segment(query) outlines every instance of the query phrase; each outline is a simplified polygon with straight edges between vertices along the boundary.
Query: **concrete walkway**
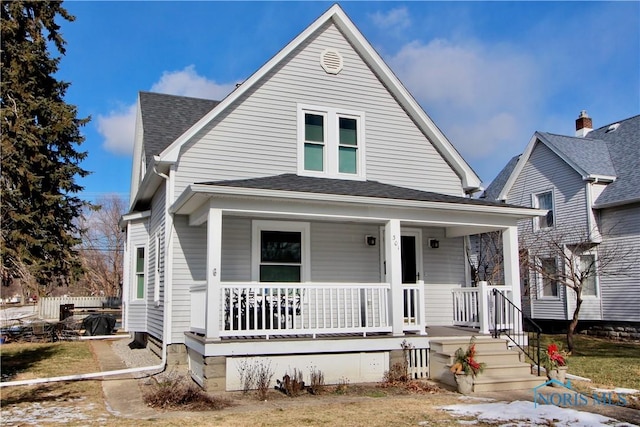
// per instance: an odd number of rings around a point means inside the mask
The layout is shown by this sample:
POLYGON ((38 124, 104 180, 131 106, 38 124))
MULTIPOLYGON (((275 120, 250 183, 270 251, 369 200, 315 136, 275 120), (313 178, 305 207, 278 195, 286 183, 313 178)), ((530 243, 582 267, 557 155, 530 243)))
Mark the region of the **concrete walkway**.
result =
MULTIPOLYGON (((138 381, 132 374, 128 374, 110 377, 106 377, 102 381, 102 385, 108 411, 114 415, 120 417, 139 419, 146 419, 157 417, 158 413, 154 409, 150 408, 144 403, 138 381)), ((112 351, 110 342, 106 340, 96 340, 91 342, 94 353, 97 357, 100 367, 102 371, 107 371, 123 369, 127 368, 124 362, 112 351)))

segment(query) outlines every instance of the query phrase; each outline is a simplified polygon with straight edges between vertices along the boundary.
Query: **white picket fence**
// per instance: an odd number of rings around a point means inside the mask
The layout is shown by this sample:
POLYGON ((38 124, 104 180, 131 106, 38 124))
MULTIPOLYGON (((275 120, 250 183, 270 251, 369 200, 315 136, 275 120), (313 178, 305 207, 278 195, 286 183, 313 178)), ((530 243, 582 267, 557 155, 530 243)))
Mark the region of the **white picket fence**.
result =
POLYGON ((38 299, 38 314, 40 318, 48 320, 58 320, 60 317, 60 305, 74 304, 74 309, 103 308, 118 308, 121 304, 120 298, 114 297, 104 297, 99 296, 95 297, 43 297, 38 299))

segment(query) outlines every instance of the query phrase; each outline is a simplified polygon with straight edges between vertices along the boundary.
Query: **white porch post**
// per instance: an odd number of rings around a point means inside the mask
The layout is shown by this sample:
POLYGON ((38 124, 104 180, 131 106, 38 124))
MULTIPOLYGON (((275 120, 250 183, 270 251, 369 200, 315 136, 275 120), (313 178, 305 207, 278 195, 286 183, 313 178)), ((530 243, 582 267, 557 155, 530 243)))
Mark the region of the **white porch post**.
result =
POLYGON ((392 332, 394 336, 400 336, 404 334, 403 329, 404 316, 403 311, 403 296, 402 283, 401 260, 401 232, 400 221, 396 219, 392 219, 386 222, 385 231, 386 277, 390 285, 390 299, 389 303, 391 312, 392 332))
POLYGON ((210 206, 207 218, 207 260, 206 264, 207 272, 207 288, 206 297, 207 299, 205 311, 206 337, 209 339, 220 340, 220 335, 221 281, 220 277, 221 273, 222 222, 222 211, 214 208, 210 206))
MULTIPOLYGON (((521 298, 520 275, 520 265, 517 226, 511 226, 504 230, 502 234, 503 251, 504 259, 504 266, 505 284, 511 286, 512 298, 512 302, 517 308, 521 310, 521 298)), ((522 321, 517 321, 515 325, 522 325, 522 321)), ((522 331, 514 331, 518 332, 522 331)))

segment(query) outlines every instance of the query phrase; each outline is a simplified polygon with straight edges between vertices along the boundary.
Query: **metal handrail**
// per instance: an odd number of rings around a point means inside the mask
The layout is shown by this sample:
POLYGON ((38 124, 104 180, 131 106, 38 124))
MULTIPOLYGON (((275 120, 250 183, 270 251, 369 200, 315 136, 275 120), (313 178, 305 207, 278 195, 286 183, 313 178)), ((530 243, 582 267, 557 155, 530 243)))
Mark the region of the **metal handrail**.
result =
POLYGON ((521 310, 506 297, 504 293, 494 288, 492 291, 494 298, 494 320, 493 337, 498 338, 500 333, 504 333, 537 367, 537 374, 539 377, 541 372, 540 363, 541 358, 540 337, 542 328, 531 319, 523 314, 521 310), (522 339, 526 331, 527 343, 525 344, 522 339), (511 325, 501 330, 499 325, 511 325), (516 336, 519 330, 523 333, 520 337, 516 336), (525 332, 525 321, 527 327, 525 332))

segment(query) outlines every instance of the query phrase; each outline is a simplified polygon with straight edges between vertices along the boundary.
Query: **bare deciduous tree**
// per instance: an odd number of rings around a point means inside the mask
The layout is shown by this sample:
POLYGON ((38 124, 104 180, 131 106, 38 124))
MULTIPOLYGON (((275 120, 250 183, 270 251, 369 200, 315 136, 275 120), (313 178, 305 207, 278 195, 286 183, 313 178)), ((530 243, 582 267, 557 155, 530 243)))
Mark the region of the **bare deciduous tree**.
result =
POLYGON ((110 195, 98 200, 93 208, 86 209, 79 221, 79 227, 82 231, 82 243, 79 250, 85 272, 83 277, 78 284, 84 292, 93 295, 119 296, 122 279, 123 252, 125 235, 119 227, 120 218, 126 211, 126 202, 117 195, 110 195))
POLYGON ((504 283, 504 260, 502 244, 502 233, 500 230, 476 235, 470 237, 470 247, 467 248, 467 257, 471 270, 472 279, 474 283, 481 281, 486 281, 493 284, 504 283))
MULTIPOLYGON (((572 291, 575 298, 575 307, 567 329, 567 348, 570 353, 574 348, 573 336, 578 325, 580 312, 585 292, 595 293, 595 286, 597 278, 616 276, 626 276, 626 272, 631 265, 636 262, 638 255, 633 253, 630 248, 612 243, 604 244, 597 244, 592 237, 596 234, 577 228, 560 230, 553 228, 539 230, 533 235, 521 240, 521 252, 529 255, 523 258, 525 271, 533 273, 535 277, 534 282, 540 294, 548 293, 557 295, 561 287, 572 291)), ((567 299, 571 293, 566 292, 567 299)), ((609 235, 614 234, 609 230, 609 235)))

